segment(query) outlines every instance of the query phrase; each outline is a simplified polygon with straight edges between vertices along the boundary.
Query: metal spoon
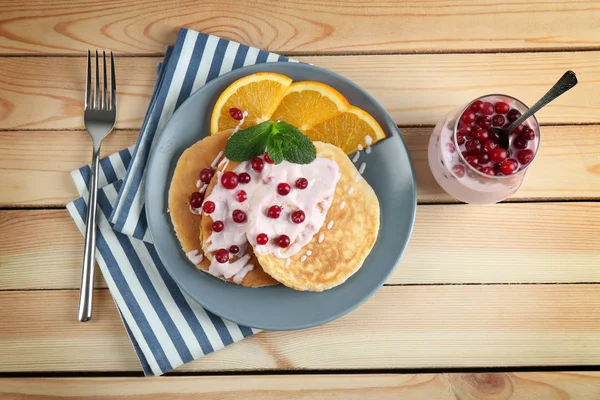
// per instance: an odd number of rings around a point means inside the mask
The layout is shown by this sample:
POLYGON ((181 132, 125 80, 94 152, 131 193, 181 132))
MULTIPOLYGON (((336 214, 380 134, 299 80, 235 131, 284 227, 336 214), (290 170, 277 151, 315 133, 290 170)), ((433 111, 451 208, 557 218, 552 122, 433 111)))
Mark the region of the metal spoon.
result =
POLYGON ((516 120, 507 128, 498 130, 499 140, 499 146, 505 149, 509 149, 509 136, 512 131, 540 109, 555 99, 575 86, 578 82, 575 72, 568 70, 543 97, 516 120))

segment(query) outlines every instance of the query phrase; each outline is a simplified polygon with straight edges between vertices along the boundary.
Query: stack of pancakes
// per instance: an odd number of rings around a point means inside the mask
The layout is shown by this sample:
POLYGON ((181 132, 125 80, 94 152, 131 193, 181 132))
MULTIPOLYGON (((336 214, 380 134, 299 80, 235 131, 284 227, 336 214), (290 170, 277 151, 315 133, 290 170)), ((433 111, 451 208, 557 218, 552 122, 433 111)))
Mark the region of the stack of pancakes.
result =
MULTIPOLYGON (((342 284, 360 268, 376 241, 379 228, 379 203, 372 189, 359 173, 346 154, 338 147, 320 142, 314 142, 318 157, 331 159, 338 164, 341 177, 337 184, 331 206, 327 212, 326 221, 335 221, 329 230, 326 222, 302 250, 287 259, 278 258, 271 254, 256 254, 250 244, 246 252, 254 268, 235 282, 248 287, 272 286, 281 283, 295 290, 322 291, 342 284), (310 250, 310 257, 301 257, 310 250), (322 232, 326 240, 319 241, 322 232)), ((209 136, 194 144, 182 154, 175 169, 169 193, 169 210, 176 234, 185 253, 204 254, 203 260, 195 266, 207 273, 213 255, 204 251, 207 247, 205 241, 212 233, 212 220, 209 214, 195 214, 190 211, 189 198, 191 194, 198 191, 197 182, 201 170, 210 166, 221 151, 224 151, 226 143, 232 132, 228 130, 209 136)), ((205 193, 205 197, 209 196, 217 178, 215 173, 205 193)), ((239 163, 229 162, 225 170, 234 170, 239 163)), ((224 280, 234 282, 233 278, 220 278, 224 280)), ((231 257, 230 262, 236 261, 236 257, 231 257)))

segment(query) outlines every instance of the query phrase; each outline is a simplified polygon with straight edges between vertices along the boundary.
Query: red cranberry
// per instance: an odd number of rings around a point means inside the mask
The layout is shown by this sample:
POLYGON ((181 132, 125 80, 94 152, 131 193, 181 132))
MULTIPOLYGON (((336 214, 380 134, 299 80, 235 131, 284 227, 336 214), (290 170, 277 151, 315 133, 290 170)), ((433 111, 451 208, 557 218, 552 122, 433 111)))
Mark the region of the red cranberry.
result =
POLYGON ((214 221, 212 225, 212 230, 215 232, 219 232, 223 231, 224 227, 224 223, 222 221, 216 220, 218 221, 214 221))
POLYGON ((236 173, 232 171, 229 171, 224 173, 221 177, 221 184, 227 189, 235 189, 238 185, 238 177, 236 173))
POLYGON ((476 118, 475 112, 468 110, 464 112, 461 117, 461 121, 466 124, 470 124, 474 122, 476 118))
POLYGON ((307 188, 308 186, 308 180, 305 178, 298 178, 295 183, 295 187, 301 190, 303 190, 307 188))
POLYGON ((505 123, 505 117, 502 115, 495 115, 492 119, 492 125, 496 127, 502 127, 505 123))
POLYGON ((274 164, 274 161, 269 157, 268 153, 265 153, 264 156, 264 161, 269 164, 274 164))
POLYGON ((251 161, 251 165, 254 170, 258 172, 260 172, 262 171, 264 167, 264 163, 262 159, 259 157, 254 157, 251 161))
POLYGON ((471 126, 467 124, 460 124, 457 131, 459 135, 467 136, 471 134, 471 126))
POLYGON ((203 194, 198 192, 193 192, 195 193, 192 193, 189 199, 189 203, 192 208, 198 208, 202 207, 202 203, 204 196, 203 194))
POLYGON ((475 113, 481 112, 481 111, 483 107, 483 101, 479 100, 478 100, 474 102, 473 102, 470 107, 472 111, 477 112, 475 113))
POLYGON ((257 244, 262 245, 264 245, 268 243, 268 237, 266 234, 262 233, 261 233, 257 235, 256 240, 257 244))
POLYGON ((243 119, 243 113, 240 109, 236 108, 231 108, 229 111, 230 116, 234 119, 239 121, 243 119))
POLYGON ((512 143, 514 147, 515 147, 518 149, 526 149, 528 145, 528 141, 520 135, 518 137, 514 139, 512 143))
MULTIPOLYGON (((468 155, 468 152, 466 151, 462 151, 461 153, 464 159, 465 157, 465 160, 468 155)), ((459 159, 459 161, 463 162, 462 161, 462 160, 459 159)))
POLYGON ((244 211, 237 209, 232 212, 232 218, 234 222, 238 223, 242 223, 246 222, 247 218, 246 214, 244 211))
POLYGON ((225 263, 229 261, 229 254, 227 250, 225 249, 219 249, 214 256, 218 263, 225 263))
POLYGON ((246 184, 250 182, 251 181, 251 177, 248 173, 244 172, 240 174, 239 173, 238 179, 240 184, 246 184))
POLYGON ((454 165, 452 168, 452 170, 453 174, 460 178, 464 177, 465 173, 465 169, 464 166, 460 165, 454 165))
POLYGON ((279 218, 280 215, 282 210, 280 206, 274 205, 273 205, 267 210, 267 214, 269 218, 275 219, 279 218))
POLYGON ((468 162, 471 166, 476 167, 478 166, 478 156, 474 155, 470 155, 466 157, 467 164, 468 162))
POLYGON ((512 159, 506 159, 500 166, 500 168, 501 172, 505 175, 509 175, 513 173, 517 170, 518 166, 518 164, 516 160, 512 159))
POLYGON ((510 108, 508 104, 504 102, 499 102, 495 104, 495 111, 499 114, 505 114, 509 112, 510 108))
POLYGON ((215 211, 215 203, 211 201, 207 201, 203 204, 202 208, 203 210, 206 214, 210 214, 215 211))
POLYGON ((243 190, 241 190, 236 193, 236 198, 239 203, 243 202, 247 199, 247 195, 245 191, 243 190))
POLYGON ((305 214, 302 210, 298 210, 293 212, 292 211, 291 218, 292 222, 296 223, 294 224, 299 224, 305 221, 305 214))
POLYGON ((232 245, 231 247, 230 245, 229 252, 233 254, 237 254, 240 250, 239 246, 235 245, 232 245))
POLYGON ((485 167, 481 169, 481 172, 488 175, 494 176, 495 174, 494 169, 491 167, 485 167))
POLYGON ((481 116, 477 118, 475 124, 481 127, 482 128, 487 129, 491 127, 492 125, 492 121, 490 117, 486 116, 481 116))
POLYGON ((291 241, 290 240, 289 236, 285 235, 280 235, 277 239, 277 245, 282 248, 285 248, 289 246, 291 241))
POLYGON ((492 115, 494 112, 494 105, 490 102, 484 102, 482 108, 481 113, 487 115, 492 115))
POLYGON ((457 134, 457 138, 456 139, 458 144, 461 145, 465 143, 466 141, 466 139, 464 135, 457 134))
POLYGON ((535 135, 534 130, 527 126, 525 127, 524 127, 522 132, 520 136, 529 141, 533 140, 535 137, 535 135))
POLYGON ((484 165, 488 163, 490 161, 490 157, 488 154, 484 153, 483 153, 478 156, 478 162, 480 165, 484 165))
POLYGON ((278 183, 277 190, 278 194, 284 196, 288 195, 290 193, 291 189, 290 185, 286 183, 280 183, 279 185, 278 183))
MULTIPOLYGON (((518 125, 511 133, 511 134, 518 135, 523 132, 524 126, 525 125, 518 125)), ((505 126, 505 128, 509 128, 507 127, 510 126, 510 123, 507 123, 505 126)))
POLYGON ((477 140, 470 140, 466 142, 465 146, 466 150, 469 155, 476 155, 480 153, 481 151, 481 143, 477 140))
POLYGON ((515 109, 511 109, 508 113, 507 117, 508 121, 512 123, 513 122, 517 120, 521 115, 521 114, 522 113, 515 109))
POLYGON ((484 142, 483 149, 488 153, 489 153, 494 149, 498 147, 498 143, 490 139, 489 139, 484 142))
POLYGON ((490 158, 492 162, 497 163, 503 162, 506 158, 507 158, 508 154, 506 150, 500 147, 497 147, 490 152, 490 158))
POLYGON ((473 136, 475 139, 481 141, 479 142, 483 142, 486 141, 489 137, 489 133, 487 129, 482 129, 478 131, 476 135, 473 136))
POLYGON ((205 168, 201 170, 200 175, 200 181, 205 184, 209 184, 214 174, 214 170, 211 168, 205 168))
POLYGON ((499 136, 498 129, 496 128, 492 128, 488 129, 490 139, 496 142, 499 140, 499 136))
POLYGON ((518 152, 517 157, 518 161, 522 164, 525 165, 529 163, 530 163, 533 158, 534 154, 532 150, 528 149, 527 150, 523 150, 518 152))

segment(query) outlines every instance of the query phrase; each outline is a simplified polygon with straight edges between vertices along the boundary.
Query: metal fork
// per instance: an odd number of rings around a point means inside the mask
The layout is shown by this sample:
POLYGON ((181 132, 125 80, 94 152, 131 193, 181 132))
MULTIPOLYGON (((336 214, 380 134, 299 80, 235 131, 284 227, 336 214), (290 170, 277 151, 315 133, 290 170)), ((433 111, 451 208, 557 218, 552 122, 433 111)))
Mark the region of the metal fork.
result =
POLYGON ((86 232, 78 316, 79 321, 83 322, 91 320, 93 292, 96 237, 97 184, 98 180, 100 150, 103 139, 113 130, 117 118, 116 101, 116 84, 114 60, 112 50, 110 54, 111 76, 110 105, 109 101, 106 54, 103 50, 103 90, 100 92, 100 78, 98 50, 96 50, 96 68, 95 90, 92 92, 92 75, 90 50, 88 50, 87 59, 87 72, 84 117, 85 126, 93 141, 93 154, 89 186, 88 209, 86 221, 86 232))

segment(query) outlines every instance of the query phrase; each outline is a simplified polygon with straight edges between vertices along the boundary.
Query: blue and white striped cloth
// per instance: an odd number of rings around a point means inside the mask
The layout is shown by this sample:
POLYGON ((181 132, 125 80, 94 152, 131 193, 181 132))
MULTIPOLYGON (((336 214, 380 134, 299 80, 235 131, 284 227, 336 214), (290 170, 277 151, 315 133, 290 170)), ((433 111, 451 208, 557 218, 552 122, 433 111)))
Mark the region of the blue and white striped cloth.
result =
MULTIPOLYGON (((281 56, 231 41, 181 28, 175 45, 168 48, 163 63, 158 66, 157 81, 137 144, 105 158, 100 161, 98 230, 96 258, 146 374, 161 375, 185 363, 236 342, 259 331, 224 320, 204 309, 183 293, 166 271, 156 252, 147 227, 143 200, 145 168, 152 145, 177 107, 194 92, 207 82, 222 74, 243 66, 266 62, 283 62, 294 61, 281 56)), ((71 173, 81 197, 66 207, 83 235, 84 230, 90 169, 89 164, 71 173)))

